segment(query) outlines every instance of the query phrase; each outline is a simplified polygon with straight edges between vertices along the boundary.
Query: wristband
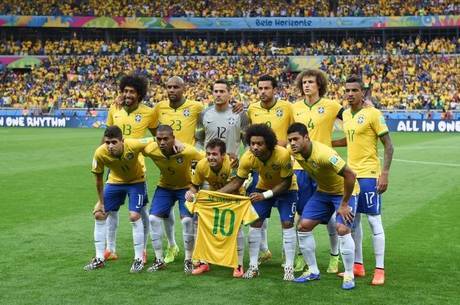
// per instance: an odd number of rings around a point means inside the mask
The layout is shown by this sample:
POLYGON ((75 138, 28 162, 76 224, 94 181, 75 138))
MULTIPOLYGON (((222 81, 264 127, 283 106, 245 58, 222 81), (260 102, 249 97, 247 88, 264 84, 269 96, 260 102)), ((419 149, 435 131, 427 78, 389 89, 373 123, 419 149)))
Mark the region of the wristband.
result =
POLYGON ((265 199, 269 199, 273 197, 273 192, 272 190, 268 190, 262 193, 262 194, 264 198, 265 199))

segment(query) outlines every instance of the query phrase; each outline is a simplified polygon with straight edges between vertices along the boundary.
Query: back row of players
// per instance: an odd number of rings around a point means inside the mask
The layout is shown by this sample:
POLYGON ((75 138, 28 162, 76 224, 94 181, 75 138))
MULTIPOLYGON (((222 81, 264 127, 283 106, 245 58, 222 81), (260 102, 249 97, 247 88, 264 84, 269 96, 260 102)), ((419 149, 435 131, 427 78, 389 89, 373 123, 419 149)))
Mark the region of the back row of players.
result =
POLYGON ((386 192, 393 149, 385 121, 380 111, 364 102, 365 93, 362 82, 357 76, 350 76, 346 82, 346 98, 350 107, 345 111, 338 102, 323 98, 327 91, 327 77, 322 71, 311 69, 298 74, 296 84, 303 98, 293 104, 275 98, 277 83, 272 76, 260 76, 257 85, 261 102, 250 105, 246 112, 242 110, 242 104, 232 102, 229 83, 218 80, 213 86, 214 104, 205 109, 201 103, 184 99, 185 82, 179 77, 171 77, 166 84, 169 101, 160 102, 153 109, 141 104, 147 90, 147 81, 140 76, 126 76, 120 82, 121 96, 118 104, 110 108, 103 143, 95 152, 92 170, 96 177, 99 200, 94 210, 96 256, 84 269, 91 270, 103 267, 106 260, 116 259, 116 230, 118 223, 118 209, 128 194, 135 255, 130 272, 140 272, 146 262, 146 247, 149 230, 156 258, 149 271, 162 270, 177 257, 179 249, 174 238, 174 213, 172 207, 178 200, 182 225, 185 255, 184 268, 185 273, 199 274, 209 270, 209 265, 203 262, 194 266, 191 259, 194 245, 194 230, 192 216, 184 205, 185 198, 189 199, 202 187, 226 193, 239 193, 245 181, 254 180, 247 192, 260 218, 249 227, 249 268, 243 273, 243 234, 238 232, 238 246, 239 266, 233 272, 234 277, 253 278, 259 275, 259 263, 271 258, 267 242, 266 221, 273 206, 278 207, 283 231, 284 279, 299 282, 318 280, 320 275, 315 256, 315 242, 312 231, 320 223, 328 224, 331 252, 327 273, 337 273, 339 268, 339 248, 344 267, 342 288, 350 289, 355 286, 354 276, 365 276, 362 254, 362 229, 359 214, 366 213, 371 227, 376 264, 372 285, 384 285, 384 256, 385 240, 381 217, 381 193, 386 192), (161 173, 148 214, 146 206, 147 202, 144 160, 141 155, 151 158, 161 173), (346 138, 332 141, 333 126, 336 119, 342 120, 346 138), (348 153, 347 165, 331 146, 347 146, 348 153), (384 165, 381 171, 377 148, 379 138, 384 146, 384 165), (250 148, 239 159, 238 154, 242 137, 250 148), (163 224, 169 246, 164 255, 162 246, 163 224), (110 169, 105 189, 103 181, 104 166, 110 169), (144 139, 146 128, 150 130, 156 141, 144 139), (308 268, 298 278, 294 278, 294 271, 303 271, 306 262, 308 268), (193 161, 199 161, 193 177, 190 172, 193 161), (296 211, 300 218, 296 232, 294 224, 296 211), (195 148, 195 144, 205 147, 206 155, 195 148), (295 260, 297 238, 300 252, 295 260), (293 168, 291 156, 295 159, 293 168))

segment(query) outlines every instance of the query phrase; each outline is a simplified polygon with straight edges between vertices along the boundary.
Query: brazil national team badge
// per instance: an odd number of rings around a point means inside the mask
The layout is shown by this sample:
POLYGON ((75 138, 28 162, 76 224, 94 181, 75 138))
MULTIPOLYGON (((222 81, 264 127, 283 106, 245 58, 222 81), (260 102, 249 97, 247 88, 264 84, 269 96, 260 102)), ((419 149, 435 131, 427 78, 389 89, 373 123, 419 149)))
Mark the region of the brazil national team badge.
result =
POLYGON ((190 115, 190 111, 187 107, 185 110, 184 108, 183 114, 185 117, 189 117, 190 115))
POLYGON ((362 115, 358 117, 357 122, 359 124, 363 124, 365 119, 364 120, 364 115, 363 117, 362 115))
POLYGON ((134 154, 132 152, 128 152, 126 155, 126 160, 132 160, 134 158, 134 154))
POLYGON ((278 117, 282 117, 283 115, 283 110, 281 108, 277 108, 279 109, 276 109, 276 116, 278 117))
POLYGON ((177 156, 176 161, 178 164, 182 164, 184 161, 182 157, 178 157, 177 156))
POLYGON ((337 164, 339 160, 337 156, 331 156, 329 159, 329 162, 330 160, 331 164, 336 165, 337 165, 337 164))
POLYGON ((318 113, 321 114, 323 114, 325 111, 324 107, 319 107, 318 109, 318 113))
POLYGON ((229 117, 228 120, 228 124, 231 125, 235 125, 236 121, 237 120, 233 117, 229 117))
POLYGON ((138 122, 140 122, 142 118, 143 117, 139 114, 138 113, 135 117, 135 121, 138 122))

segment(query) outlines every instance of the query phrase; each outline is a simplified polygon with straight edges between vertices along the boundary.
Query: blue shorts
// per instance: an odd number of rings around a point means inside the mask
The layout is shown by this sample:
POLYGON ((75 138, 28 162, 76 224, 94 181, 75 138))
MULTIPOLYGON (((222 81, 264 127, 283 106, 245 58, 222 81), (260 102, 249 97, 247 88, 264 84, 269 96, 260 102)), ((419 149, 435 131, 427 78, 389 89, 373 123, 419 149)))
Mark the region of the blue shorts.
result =
POLYGON ((147 198, 146 187, 145 181, 140 183, 130 184, 114 184, 106 183, 104 191, 104 208, 106 212, 113 211, 118 211, 121 205, 123 205, 127 194, 130 202, 128 207, 129 211, 134 212, 140 213, 140 210, 145 206, 148 201, 144 200, 147 198))
POLYGON ((248 195, 252 193, 256 192, 256 188, 259 178, 259 173, 255 171, 252 171, 252 182, 248 187, 246 191, 247 196, 248 195))
POLYGON ((377 191, 377 178, 358 178, 358 182, 360 186, 360 192, 358 201, 358 205, 357 212, 360 213, 375 215, 379 215, 381 212, 381 195, 377 191))
POLYGON ((192 215, 185 206, 185 194, 188 189, 184 189, 172 190, 157 186, 153 196, 152 203, 150 210, 150 214, 158 216, 158 217, 167 218, 169 217, 171 209, 173 208, 175 202, 178 201, 179 203, 179 208, 181 217, 192 217, 192 215))
MULTIPOLYGON (((302 215, 302 219, 318 220, 322 222, 320 223, 327 224, 331 217, 338 208, 342 200, 342 195, 333 195, 315 191, 313 195, 305 206, 302 215)), ((357 201, 358 197, 353 195, 348 203, 352 213, 354 216, 356 213, 357 201)), ((336 219, 337 223, 343 224, 349 226, 347 227, 352 227, 353 223, 345 223, 341 216, 337 215, 336 219)))
MULTIPOLYGON (((272 198, 256 202, 252 204, 259 216, 259 220, 263 220, 270 217, 272 207, 277 206, 280 216, 280 220, 283 222, 293 222, 296 209, 297 195, 297 191, 289 191, 287 192, 272 198)), ((264 190, 256 189, 255 191, 260 193, 264 192, 264 190)))
POLYGON ((301 216, 305 205, 312 196, 317 187, 316 183, 309 175, 307 171, 303 170, 294 170, 297 179, 297 183, 299 188, 298 193, 298 199, 296 207, 297 213, 301 216))

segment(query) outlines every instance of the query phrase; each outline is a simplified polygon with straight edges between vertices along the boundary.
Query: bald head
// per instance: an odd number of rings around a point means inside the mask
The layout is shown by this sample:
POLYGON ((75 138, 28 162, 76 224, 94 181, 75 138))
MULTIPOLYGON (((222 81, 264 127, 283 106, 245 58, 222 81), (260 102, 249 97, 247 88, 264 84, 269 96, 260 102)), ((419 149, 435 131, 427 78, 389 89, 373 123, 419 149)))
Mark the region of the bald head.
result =
POLYGON ((166 83, 166 87, 170 103, 176 104, 180 102, 182 100, 185 87, 185 83, 183 79, 182 78, 177 76, 172 76, 174 77, 169 78, 166 83))

